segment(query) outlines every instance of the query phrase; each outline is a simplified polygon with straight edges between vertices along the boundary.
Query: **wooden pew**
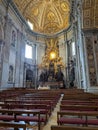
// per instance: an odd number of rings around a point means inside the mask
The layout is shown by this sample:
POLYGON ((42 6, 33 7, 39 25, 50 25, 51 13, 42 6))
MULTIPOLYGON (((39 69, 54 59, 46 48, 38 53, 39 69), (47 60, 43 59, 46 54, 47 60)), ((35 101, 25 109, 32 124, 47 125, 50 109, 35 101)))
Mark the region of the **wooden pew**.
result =
POLYGON ((90 100, 95 97, 95 95, 91 93, 82 93, 84 94, 80 94, 70 95, 72 94, 68 95, 64 95, 62 100, 74 100, 72 99, 77 100, 90 100))
POLYGON ((40 104, 19 104, 21 103, 17 104, 19 103, 15 104, 11 103, 12 104, 0 104, 1 109, 6 109, 10 110, 15 109, 19 109, 23 110, 21 109, 26 110, 33 110, 40 111, 40 116, 43 115, 42 120, 43 123, 46 124, 48 120, 48 116, 49 117, 51 113, 51 109, 50 105, 40 104))
POLYGON ((8 89, 4 91, 3 90, 0 94, 0 101, 5 101, 7 99, 12 99, 24 97, 28 97, 29 99, 29 95, 31 98, 32 96, 38 98, 38 96, 42 96, 41 95, 45 97, 45 95, 47 99, 48 98, 50 97, 48 96, 52 97, 53 100, 53 96, 55 99, 55 94, 57 98, 57 94, 59 98, 60 94, 60 91, 56 91, 54 92, 50 90, 46 90, 42 91, 44 90, 41 91, 32 89, 27 89, 23 88, 21 89, 8 89), (51 92, 51 96, 50 95, 51 92))
POLYGON ((98 111, 69 111, 65 110, 67 111, 61 111, 57 112, 57 121, 58 125, 69 124, 76 124, 88 126, 89 125, 98 125, 98 121, 97 117, 98 115, 98 111))
POLYGON ((83 105, 60 105, 60 111, 68 110, 77 111, 98 111, 98 104, 97 106, 93 104, 91 105, 92 104, 87 105, 89 104, 85 105, 87 104, 83 105))
POLYGON ((14 128, 14 130, 17 130, 19 128, 23 128, 23 130, 26 130, 26 124, 22 124, 17 122, 1 122, 0 120, 0 129, 1 127, 6 128, 14 128))
POLYGON ((52 125, 51 128, 51 130, 98 130, 98 127, 85 127, 73 126, 60 126, 52 125))
POLYGON ((21 121, 28 122, 37 122, 38 124, 38 130, 40 130, 41 121, 40 112, 41 111, 31 110, 26 110, 20 109, 22 110, 18 109, 12 109, 14 110, 10 109, 12 110, 4 109, 0 109, 0 121, 12 121, 17 122, 21 121), (25 116, 22 114, 27 114, 25 116))
POLYGON ((47 106, 48 106, 48 110, 50 111, 51 114, 51 112, 54 108, 54 102, 50 100, 7 100, 3 102, 5 103, 3 104, 14 104, 12 105, 16 104, 14 105, 19 104, 23 104, 21 105, 26 104, 41 104, 47 106))
POLYGON ((84 93, 84 90, 83 89, 75 88, 71 89, 70 88, 66 89, 66 91, 62 90, 61 90, 64 95, 69 95, 82 94, 84 93))
POLYGON ((93 104, 95 104, 93 105, 98 104, 96 101, 91 101, 85 100, 81 101, 83 100, 76 100, 72 99, 74 100, 63 100, 61 101, 61 105, 84 105, 88 104, 86 105, 93 104))

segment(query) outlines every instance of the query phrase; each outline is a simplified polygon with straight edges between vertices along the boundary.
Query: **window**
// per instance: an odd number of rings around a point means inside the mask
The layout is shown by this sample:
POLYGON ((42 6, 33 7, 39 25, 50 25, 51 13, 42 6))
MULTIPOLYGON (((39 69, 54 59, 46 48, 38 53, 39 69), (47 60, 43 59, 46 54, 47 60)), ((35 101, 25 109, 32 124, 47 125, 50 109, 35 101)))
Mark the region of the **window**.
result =
POLYGON ((32 59, 32 46, 31 46, 27 44, 26 43, 25 50, 25 57, 31 59, 32 59))
POLYGON ((33 30, 33 25, 28 19, 27 22, 31 30, 33 30))
POLYGON ((75 42, 72 42, 72 55, 74 56, 76 53, 75 46, 75 42))

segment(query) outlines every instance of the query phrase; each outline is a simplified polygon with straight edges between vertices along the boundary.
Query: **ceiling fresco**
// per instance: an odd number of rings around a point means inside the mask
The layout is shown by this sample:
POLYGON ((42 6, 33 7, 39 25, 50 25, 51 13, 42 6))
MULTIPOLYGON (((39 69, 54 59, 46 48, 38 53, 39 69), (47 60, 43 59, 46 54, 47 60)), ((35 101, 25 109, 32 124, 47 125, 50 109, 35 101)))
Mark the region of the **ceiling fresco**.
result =
POLYGON ((29 22, 33 23, 33 30, 36 32, 46 34, 53 34, 58 32, 64 29, 67 29, 69 27, 70 21, 69 23, 70 15, 70 2, 69 4, 68 0, 14 0, 14 2, 20 12, 22 16, 24 16, 25 19, 31 21, 29 22))

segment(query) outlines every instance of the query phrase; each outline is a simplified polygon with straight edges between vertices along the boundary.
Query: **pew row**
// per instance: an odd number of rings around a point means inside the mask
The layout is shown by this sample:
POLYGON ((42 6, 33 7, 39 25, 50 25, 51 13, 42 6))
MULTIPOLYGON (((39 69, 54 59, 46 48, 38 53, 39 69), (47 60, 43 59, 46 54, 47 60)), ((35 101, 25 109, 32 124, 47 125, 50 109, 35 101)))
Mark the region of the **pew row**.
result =
POLYGON ((98 105, 92 104, 86 104, 84 105, 60 105, 60 111, 68 110, 75 111, 88 111, 86 112, 91 111, 98 111, 98 105))
POLYGON ((86 100, 91 101, 89 100, 96 99, 97 98, 98 100, 98 95, 96 95, 92 93, 87 93, 85 92, 81 94, 76 94, 72 95, 72 94, 67 95, 67 94, 63 96, 62 100, 75 100, 73 101, 78 100, 82 100, 80 101, 86 100))
POLYGON ((26 110, 20 109, 22 110, 18 109, 12 109, 14 110, 10 109, 12 110, 4 109, 0 109, 0 121, 2 121, 7 122, 5 121, 9 122, 12 121, 16 122, 23 121, 26 123, 31 122, 37 122, 38 124, 38 130, 40 130, 40 127, 42 121, 43 123, 43 118, 40 117, 40 111, 34 110, 26 110))
POLYGON ((58 125, 70 124, 74 124, 86 126, 93 125, 98 125, 98 118, 97 120, 98 115, 98 111, 72 111, 74 110, 70 111, 66 110, 67 111, 61 111, 57 112, 57 121, 58 125))
POLYGON ((18 106, 22 108, 24 106, 26 108, 30 108, 28 109, 33 108, 31 109, 36 108, 42 108, 43 110, 43 108, 47 110, 49 114, 49 116, 54 108, 54 106, 52 105, 54 105, 52 101, 50 100, 44 100, 46 101, 42 100, 30 100, 32 101, 28 100, 7 100, 2 103, 3 105, 4 103, 6 107, 7 104, 7 108, 13 108, 14 106, 18 107, 18 106))
POLYGON ((52 125, 51 128, 51 130, 98 130, 98 127, 85 127, 73 126, 62 126, 52 125))
POLYGON ((3 122, 5 121, 1 122, 0 120, 0 129, 1 127, 6 128, 14 128, 14 130, 18 130, 16 129, 21 128, 24 130, 26 130, 26 124, 22 124, 17 122, 3 122))
POLYGON ((40 104, 15 104, 11 103, 13 104, 7 104, 3 103, 1 104, 0 105, 1 110, 2 109, 6 109, 10 110, 15 109, 13 110, 18 109, 19 109, 23 110, 21 109, 26 110, 33 110, 40 111, 40 116, 42 117, 43 115, 43 123, 46 124, 50 115, 51 115, 51 109, 50 105, 40 104))
POLYGON ((79 100, 73 100, 75 99, 71 100, 63 100, 61 101, 61 105, 93 105, 91 104, 96 105, 98 104, 98 102, 97 101, 93 101, 89 100, 91 101, 86 100, 82 100, 84 101, 77 99, 79 100))
POLYGON ((5 100, 4 103, 7 104, 41 104, 50 105, 51 106, 51 110, 53 110, 56 104, 54 100, 39 100, 41 99, 37 100, 36 99, 34 100, 25 100, 27 99, 23 100, 19 99, 20 100, 5 100))

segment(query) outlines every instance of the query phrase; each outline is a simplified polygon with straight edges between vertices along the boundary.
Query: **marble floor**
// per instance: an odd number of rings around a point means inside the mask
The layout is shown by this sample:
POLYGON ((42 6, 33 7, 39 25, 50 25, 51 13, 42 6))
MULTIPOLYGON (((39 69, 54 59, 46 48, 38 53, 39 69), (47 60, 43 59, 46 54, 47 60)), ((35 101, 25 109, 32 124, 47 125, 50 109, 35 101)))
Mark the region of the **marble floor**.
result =
POLYGON ((61 110, 60 109, 60 102, 62 98, 63 97, 61 97, 55 108, 50 117, 48 123, 41 129, 44 130, 51 130, 51 125, 57 125, 57 111, 61 110))

